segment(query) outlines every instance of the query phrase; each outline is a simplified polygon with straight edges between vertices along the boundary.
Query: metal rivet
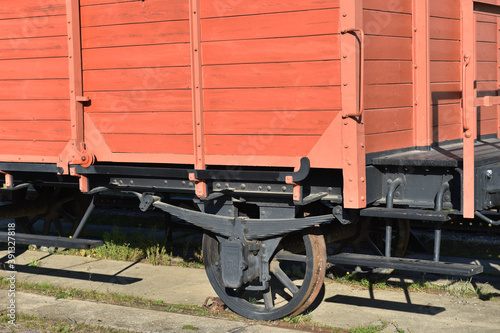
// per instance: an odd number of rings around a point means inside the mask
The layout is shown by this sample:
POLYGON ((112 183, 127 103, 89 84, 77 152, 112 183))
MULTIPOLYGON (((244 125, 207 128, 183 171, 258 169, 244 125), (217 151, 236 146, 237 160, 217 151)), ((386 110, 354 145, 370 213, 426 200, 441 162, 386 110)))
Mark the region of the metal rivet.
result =
POLYGON ((267 186, 267 191, 271 191, 272 187, 271 189, 271 186, 267 186))
POLYGON ((241 186, 241 189, 244 189, 242 190, 246 189, 246 185, 245 184, 241 184, 240 188, 241 186))
POLYGON ((282 190, 284 193, 287 189, 286 186, 282 186, 282 190))
POLYGON ((217 183, 216 186, 217 188, 221 188, 221 184, 219 183, 217 183))

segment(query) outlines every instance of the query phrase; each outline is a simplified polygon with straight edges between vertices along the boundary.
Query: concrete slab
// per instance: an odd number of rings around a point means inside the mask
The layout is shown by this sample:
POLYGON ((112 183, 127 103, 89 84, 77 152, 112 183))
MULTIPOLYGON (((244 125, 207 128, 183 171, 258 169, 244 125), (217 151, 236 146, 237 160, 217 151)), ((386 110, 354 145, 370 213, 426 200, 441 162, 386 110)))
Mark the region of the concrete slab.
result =
MULTIPOLYGON (((500 328, 500 301, 482 301, 476 298, 466 298, 452 292, 446 296, 424 293, 409 293, 403 290, 372 290, 326 281, 324 291, 323 300, 312 313, 312 319, 319 323, 336 327, 349 328, 376 323, 382 320, 392 322, 385 332, 397 332, 398 328, 412 333, 454 331, 454 333, 467 332, 498 332, 500 328)), ((128 294, 162 301, 168 303, 201 305, 208 296, 216 296, 203 270, 177 267, 157 266, 146 264, 57 255, 30 251, 17 256, 17 278, 24 281, 39 282, 49 282, 54 285, 128 294), (29 263, 37 259, 39 263, 38 267, 30 267, 29 263)), ((47 301, 53 305, 62 303, 40 298, 36 295, 27 294, 22 296, 27 301, 21 302, 19 310, 28 312, 39 311, 47 301)), ((479 281, 476 287, 484 287, 488 296, 500 298, 498 278, 497 282, 486 285, 479 281)), ((127 325, 131 325, 137 320, 136 326, 143 322, 135 312, 140 309, 127 310, 119 308, 118 313, 128 313, 123 316, 132 318, 127 325)), ((64 303, 66 308, 71 310, 68 316, 72 318, 81 312, 79 307, 85 307, 79 303, 64 303)), ((112 315, 108 316, 106 310, 101 310, 94 317, 115 325, 112 315)), ((486 263, 494 272, 499 262, 486 263)), ((0 304, 5 304, 5 293, 0 292, 0 304)), ((8 276, 9 270, 0 271, 0 275, 8 276)), ((152 316, 149 320, 159 323, 157 317, 152 316)), ((456 283, 449 280, 436 280, 445 283, 456 283)), ((405 281, 412 277, 398 276, 405 281)), ((6 251, 0 252, 0 256, 6 256, 6 251)), ((186 324, 192 324, 192 319, 188 319, 186 324)), ((145 326, 138 326, 145 330, 150 330, 145 326)), ((205 325, 200 322, 196 326, 205 325)), ((260 330, 268 332, 268 328, 260 330)), ((160 317, 167 314, 161 313, 160 317)))

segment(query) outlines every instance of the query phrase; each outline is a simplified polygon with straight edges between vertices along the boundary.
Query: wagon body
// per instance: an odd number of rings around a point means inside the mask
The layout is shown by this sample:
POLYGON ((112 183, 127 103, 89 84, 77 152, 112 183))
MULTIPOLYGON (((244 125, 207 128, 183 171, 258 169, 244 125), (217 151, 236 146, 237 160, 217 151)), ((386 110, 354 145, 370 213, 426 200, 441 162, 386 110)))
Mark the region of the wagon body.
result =
MULTIPOLYGON (((26 0, 2 5, 0 12, 0 169, 5 175, 5 184, 13 190, 26 183, 42 187, 78 185, 82 192, 93 193, 105 189, 134 191, 141 200, 141 209, 159 208, 212 232, 207 237, 207 271, 219 295, 257 278, 262 285, 251 285, 252 291, 269 290, 269 275, 282 276, 268 260, 284 234, 304 230, 304 247, 315 255, 299 259, 316 270, 305 280, 310 289, 294 293, 290 305, 276 310, 267 293, 264 311, 231 296, 224 299, 239 312, 252 318, 271 319, 302 312, 315 298, 324 268, 323 238, 306 228, 333 221, 339 225, 324 236, 329 240, 347 239, 366 225, 352 223, 365 218, 420 219, 438 222, 475 215, 495 224, 480 212, 500 206, 499 100, 499 11, 496 0, 317 0, 313 1, 169 0, 26 0), (182 193, 191 195, 200 213, 178 207, 154 193, 182 193), (249 254, 255 252, 263 256, 258 261, 249 254)), ((336 261, 363 262, 367 258, 338 257, 336 261)), ((386 241, 385 256, 391 255, 391 242, 386 241)), ((299 260, 286 252, 278 258, 299 260)), ((387 240, 393 226, 386 225, 387 240)))

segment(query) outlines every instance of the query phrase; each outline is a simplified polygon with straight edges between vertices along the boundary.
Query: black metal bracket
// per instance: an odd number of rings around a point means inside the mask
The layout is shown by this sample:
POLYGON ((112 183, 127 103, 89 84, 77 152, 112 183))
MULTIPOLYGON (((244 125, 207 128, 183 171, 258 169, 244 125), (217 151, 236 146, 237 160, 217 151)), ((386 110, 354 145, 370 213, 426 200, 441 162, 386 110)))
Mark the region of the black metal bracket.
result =
POLYGON ((235 170, 194 170, 189 172, 194 174, 196 179, 212 180, 241 181, 277 182, 285 182, 287 177, 291 176, 294 182, 300 182, 308 177, 310 170, 310 160, 306 157, 302 157, 300 161, 300 167, 298 171, 292 173, 284 171, 257 171, 235 170))

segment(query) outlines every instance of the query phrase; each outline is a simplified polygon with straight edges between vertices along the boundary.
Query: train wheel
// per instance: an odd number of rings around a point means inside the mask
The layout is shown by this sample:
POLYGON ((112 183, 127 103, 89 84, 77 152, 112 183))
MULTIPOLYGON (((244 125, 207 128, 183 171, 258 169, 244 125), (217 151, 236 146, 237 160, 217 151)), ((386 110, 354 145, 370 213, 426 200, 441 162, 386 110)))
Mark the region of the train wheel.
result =
MULTIPOLYGON (((17 225, 22 232, 29 233, 39 233, 47 235, 51 232, 52 225, 59 236, 69 236, 73 234, 77 227, 79 222, 90 203, 89 196, 81 193, 78 189, 64 188, 35 187, 36 195, 33 201, 40 200, 44 200, 48 208, 46 212, 35 216, 23 217, 15 219, 17 225), (43 226, 42 230, 35 231, 34 224, 43 220, 43 226)), ((15 201, 20 201, 25 200, 29 203, 29 200, 24 198, 16 198, 15 201)))
POLYGON ((326 267, 326 249, 323 237, 319 232, 319 228, 310 228, 300 233, 293 233, 283 238, 274 254, 270 263, 271 279, 269 289, 264 291, 248 291, 246 287, 259 284, 258 278, 254 281, 248 283, 237 289, 227 288, 222 285, 221 269, 215 264, 220 260, 219 243, 213 234, 205 234, 203 240, 203 246, 204 262, 207 274, 212 286, 224 303, 233 311, 247 318, 261 320, 275 320, 287 316, 300 314, 310 306, 319 293, 323 284, 326 267))

